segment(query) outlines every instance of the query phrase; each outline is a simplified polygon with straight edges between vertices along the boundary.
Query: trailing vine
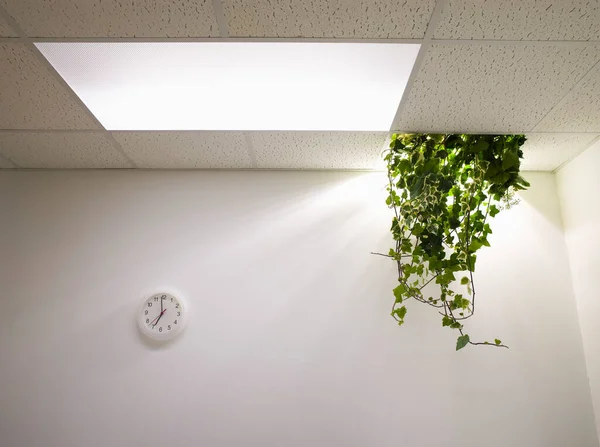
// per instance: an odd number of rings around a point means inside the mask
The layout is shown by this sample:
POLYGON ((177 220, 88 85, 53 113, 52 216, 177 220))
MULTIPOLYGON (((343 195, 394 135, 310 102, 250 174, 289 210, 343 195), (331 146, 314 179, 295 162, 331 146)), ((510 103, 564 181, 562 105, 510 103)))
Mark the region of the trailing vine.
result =
POLYGON ((525 141, 524 135, 474 135, 403 134, 392 136, 390 147, 385 156, 389 182, 387 204, 394 212, 391 230, 396 245, 386 254, 379 254, 393 259, 397 264, 399 285, 392 291, 395 298, 391 314, 401 326, 407 313, 406 301, 414 300, 432 307, 441 315, 442 325, 458 331, 456 351, 469 344, 507 347, 498 338, 492 342, 473 342, 465 331, 463 322, 474 315, 476 294, 474 276, 478 249, 489 245, 488 238, 492 231, 487 220, 500 212, 503 200, 510 207, 514 191, 526 189, 530 184, 519 175, 522 152, 520 148, 525 141))

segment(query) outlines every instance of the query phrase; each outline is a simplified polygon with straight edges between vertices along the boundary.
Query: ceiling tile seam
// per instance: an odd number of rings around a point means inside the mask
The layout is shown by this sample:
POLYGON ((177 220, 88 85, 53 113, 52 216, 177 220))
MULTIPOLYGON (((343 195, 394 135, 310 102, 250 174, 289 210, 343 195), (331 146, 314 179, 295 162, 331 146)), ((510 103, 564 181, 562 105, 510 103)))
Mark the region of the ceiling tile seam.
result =
POLYGON ((574 154, 573 154, 564 161, 557 167, 551 171, 554 175, 555 174, 561 169, 567 165, 594 145, 599 141, 600 141, 600 135, 599 135, 595 138, 589 143, 585 145, 579 150, 574 154))
MULTIPOLYGON (((22 169, 22 167, 18 164, 14 162, 11 158, 5 155, 0 152, 0 160, 2 160, 13 166, 13 167, 18 169, 22 169)), ((12 168, 7 168, 10 169, 14 169, 12 168)), ((1 152, 1 147, 0 150, 1 152)))
POLYGON ((95 133, 104 135, 107 131, 103 129, 58 129, 54 128, 44 129, 37 128, 33 129, 22 128, 16 129, 9 129, 5 128, 0 130, 0 135, 3 133, 65 133, 80 134, 84 134, 88 133, 93 134, 95 133))
POLYGON ((479 45, 502 46, 516 46, 539 45, 545 45, 550 44, 558 46, 590 46, 595 47, 600 46, 600 41, 594 40, 520 40, 498 39, 434 39, 432 38, 430 43, 442 45, 479 45))
MULTIPOLYGON (((284 37, 31 37, 30 40, 37 43, 135 43, 161 43, 165 42, 170 43, 184 43, 188 42, 195 43, 274 43, 365 43, 390 44, 420 44, 424 39, 374 38, 341 38, 299 37, 290 38, 284 37)), ((22 39, 18 37, 10 38, 1 38, 2 39, 17 41, 22 39)))
POLYGON ((215 16, 218 26, 219 30, 219 34, 221 38, 229 38, 228 24, 225 15, 223 6, 221 0, 213 0, 212 3, 215 16))
MULTIPOLYGON (((376 171, 372 169, 339 169, 325 168, 321 169, 315 168, 239 168, 135 168, 102 168, 101 171, 117 171, 121 172, 126 171, 162 171, 172 171, 176 172, 185 171, 220 172, 274 172, 295 172, 299 173, 304 172, 317 172, 321 173, 325 172, 344 173, 382 173, 385 171, 376 171)), ((75 171, 79 172, 84 171, 96 171, 101 170, 98 168, 17 168, 13 170, 32 171, 75 171)), ((549 172, 547 171, 539 171, 542 172, 549 172)))
POLYGON ((256 169, 258 168, 258 164, 255 149, 254 151, 254 146, 251 134, 247 132, 244 132, 244 138, 246 150, 250 160, 252 169, 256 169))
POLYGON ((447 0, 437 0, 429 20, 423 40, 413 67, 390 127, 389 132, 391 134, 395 127, 407 103, 413 85, 424 63, 426 54, 429 48, 433 34, 441 18, 443 10, 447 0))
MULTIPOLYGON (((249 134, 262 132, 277 133, 285 133, 289 132, 300 133, 312 133, 316 132, 329 133, 333 132, 338 133, 371 133, 374 131, 313 131, 309 130, 301 131, 267 129, 258 131, 246 131, 243 129, 221 130, 208 130, 184 129, 182 130, 118 130, 117 133, 153 133, 164 132, 212 134, 213 133, 236 133, 245 132, 249 134)), ((22 128, 18 129, 0 129, 0 134, 25 133, 41 134, 46 133, 93 134, 95 133, 104 135, 110 131, 99 129, 33 129, 22 128)), ((478 134, 491 135, 519 134, 536 135, 597 135, 599 131, 587 131, 583 132, 579 131, 531 131, 520 129, 508 131, 477 131, 478 134)), ((415 130, 409 132, 411 133, 428 133, 467 134, 474 131, 440 129, 434 130, 415 130)), ((391 133, 386 133, 388 139, 391 133)), ((398 132, 402 129, 394 129, 398 132)))
MULTIPOLYGON (((134 43, 138 42, 155 43, 167 42, 172 43, 187 42, 208 43, 212 42, 217 43, 252 43, 256 42, 275 43, 279 42, 290 43, 367 43, 390 44, 421 44, 425 39, 412 38, 333 38, 311 37, 188 37, 110 37, 106 36, 100 37, 26 37, 0 37, 0 42, 15 42, 26 40, 43 43, 134 43)), ((482 45, 505 46, 545 45, 550 44, 560 46, 589 46, 596 47, 600 46, 600 40, 519 40, 497 39, 433 39, 429 41, 434 44, 447 45, 482 45)))
POLYGON ((593 76, 596 71, 596 69, 600 67, 600 59, 599 59, 563 96, 558 100, 555 104, 538 122, 531 130, 535 131, 540 125, 551 113, 565 102, 578 88, 582 84, 588 80, 593 76))
POLYGON ((137 169, 139 167, 133 160, 125 151, 122 147, 121 145, 116 139, 111 131, 106 131, 105 134, 112 144, 114 149, 122 156, 123 156, 130 166, 137 169))
POLYGON ((67 93, 75 102, 79 104, 92 120, 92 121, 98 125, 100 130, 105 128, 79 97, 42 54, 33 43, 32 39, 30 39, 20 27, 14 18, 0 5, 0 15, 14 30, 20 37, 20 43, 25 44, 38 60, 49 72, 60 85, 65 89, 67 93))

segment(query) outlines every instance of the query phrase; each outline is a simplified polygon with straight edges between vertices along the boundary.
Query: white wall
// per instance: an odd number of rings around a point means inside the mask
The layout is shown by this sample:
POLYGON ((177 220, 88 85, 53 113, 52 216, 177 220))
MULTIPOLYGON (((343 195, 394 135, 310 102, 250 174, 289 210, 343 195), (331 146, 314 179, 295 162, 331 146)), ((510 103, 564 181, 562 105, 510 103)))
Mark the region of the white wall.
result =
POLYGON ((581 341, 553 175, 529 174, 532 185, 521 205, 496 217, 492 246, 481 254, 476 275, 479 301, 476 318, 467 326, 473 339, 500 337, 512 349, 470 348, 454 352, 456 334, 441 327, 439 317, 423 306, 410 306, 406 325, 399 329, 389 315, 395 276, 393 263, 368 252, 388 250, 390 214, 383 204, 385 179, 379 174, 268 172, 77 172, 0 172, 1 252, 4 274, 0 306, 0 445, 14 447, 56 446, 67 447, 146 446, 275 447, 337 446, 596 447, 597 443, 581 341), (194 307, 188 330, 174 344, 161 348, 145 343, 135 328, 134 315, 143 296, 164 286, 179 289, 194 307))
POLYGON ((589 378, 595 410, 596 427, 600 438, 600 296, 598 282, 600 275, 600 141, 572 161, 557 173, 557 180, 564 221, 565 233, 573 280, 573 284, 578 309, 589 378))

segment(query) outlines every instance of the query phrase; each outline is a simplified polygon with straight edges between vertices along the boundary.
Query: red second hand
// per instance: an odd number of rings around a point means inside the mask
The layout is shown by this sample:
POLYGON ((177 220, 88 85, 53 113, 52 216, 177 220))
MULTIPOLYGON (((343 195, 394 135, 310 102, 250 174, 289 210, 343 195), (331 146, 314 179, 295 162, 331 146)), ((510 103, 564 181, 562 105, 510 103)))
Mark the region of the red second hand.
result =
POLYGON ((156 318, 149 323, 149 325, 151 325, 166 312, 166 309, 164 309, 156 318))

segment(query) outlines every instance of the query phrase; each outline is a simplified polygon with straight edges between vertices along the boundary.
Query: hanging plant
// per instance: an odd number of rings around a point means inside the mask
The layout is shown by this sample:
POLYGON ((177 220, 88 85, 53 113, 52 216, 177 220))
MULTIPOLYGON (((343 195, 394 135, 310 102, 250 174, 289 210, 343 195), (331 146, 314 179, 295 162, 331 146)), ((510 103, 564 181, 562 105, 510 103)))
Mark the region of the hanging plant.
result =
POLYGON ((389 180, 387 204, 394 212, 391 230, 396 245, 385 256, 396 261, 399 285, 392 291, 395 298, 391 314, 401 326, 407 313, 407 302, 414 300, 432 307, 441 315, 442 326, 457 330, 459 334, 455 350, 463 349, 467 344, 506 347, 499 339, 489 342, 473 342, 465 331, 464 321, 473 316, 475 309, 475 292, 474 275, 478 251, 484 246, 489 246, 488 237, 492 231, 487 220, 498 214, 503 207, 509 207, 514 200, 514 191, 526 189, 529 185, 519 174, 522 152, 520 148, 525 141, 524 135, 471 135, 403 134, 393 136, 385 158, 389 180))

